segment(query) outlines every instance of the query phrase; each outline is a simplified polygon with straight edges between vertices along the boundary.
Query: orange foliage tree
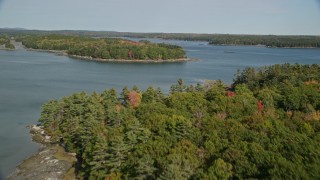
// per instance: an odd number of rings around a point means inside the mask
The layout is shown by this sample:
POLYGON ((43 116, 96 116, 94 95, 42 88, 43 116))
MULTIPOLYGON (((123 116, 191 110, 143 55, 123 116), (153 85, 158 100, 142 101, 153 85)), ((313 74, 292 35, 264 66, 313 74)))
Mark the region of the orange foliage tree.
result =
POLYGON ((127 96, 128 103, 133 107, 138 107, 141 102, 141 96, 142 98, 141 94, 135 91, 130 91, 127 96))

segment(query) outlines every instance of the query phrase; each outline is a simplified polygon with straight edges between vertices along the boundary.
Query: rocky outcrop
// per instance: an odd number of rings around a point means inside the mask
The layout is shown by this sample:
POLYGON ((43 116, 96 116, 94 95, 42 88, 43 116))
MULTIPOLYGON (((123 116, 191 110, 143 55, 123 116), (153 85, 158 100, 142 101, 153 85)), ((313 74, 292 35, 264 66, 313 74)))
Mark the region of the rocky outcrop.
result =
POLYGON ((41 147, 38 153, 27 159, 22 162, 16 169, 8 178, 9 179, 37 180, 62 179, 75 179, 74 170, 73 166, 76 161, 76 154, 72 153, 68 153, 64 151, 64 148, 57 144, 51 144, 50 139, 52 138, 47 135, 41 126, 37 126, 33 125, 30 129, 31 134, 34 141, 41 143, 41 147))
POLYGON ((32 136, 33 141, 34 141, 41 144, 50 144, 51 142, 51 136, 47 135, 45 131, 42 126, 33 125, 32 127, 31 125, 30 132, 32 136))

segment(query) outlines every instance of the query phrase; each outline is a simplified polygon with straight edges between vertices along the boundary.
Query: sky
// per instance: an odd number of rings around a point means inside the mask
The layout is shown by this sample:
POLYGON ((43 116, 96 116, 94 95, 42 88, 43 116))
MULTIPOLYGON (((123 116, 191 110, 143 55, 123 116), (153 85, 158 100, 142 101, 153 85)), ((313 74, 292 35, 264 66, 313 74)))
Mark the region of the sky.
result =
POLYGON ((129 32, 155 32, 178 33, 198 33, 245 34, 264 34, 287 35, 320 35, 320 0, 90 0, 0 0, 0 28, 20 28, 44 30, 95 30, 129 32))

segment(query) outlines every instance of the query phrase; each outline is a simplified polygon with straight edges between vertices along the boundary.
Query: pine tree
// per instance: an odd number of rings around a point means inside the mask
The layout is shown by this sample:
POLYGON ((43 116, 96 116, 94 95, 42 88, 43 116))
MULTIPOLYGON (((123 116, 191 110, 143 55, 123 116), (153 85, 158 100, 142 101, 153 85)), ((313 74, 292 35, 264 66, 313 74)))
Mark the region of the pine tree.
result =
POLYGON ((151 103, 155 101, 156 97, 156 92, 153 87, 154 86, 149 86, 147 90, 143 92, 142 97, 142 102, 145 103, 151 103))
POLYGON ((157 169, 156 167, 155 169, 154 160, 148 155, 144 155, 144 156, 138 159, 136 163, 134 168, 135 174, 135 178, 138 179, 154 179, 155 177, 155 175, 154 174, 157 169))
POLYGON ((109 159, 109 155, 108 153, 109 149, 108 145, 106 141, 98 141, 95 145, 94 150, 92 153, 92 159, 89 163, 90 167, 90 177, 94 179, 101 179, 105 178, 108 174, 108 169, 107 162, 109 159))
POLYGON ((108 150, 106 154, 107 161, 106 162, 107 171, 110 175, 113 172, 121 172, 121 170, 125 165, 125 161, 126 161, 129 149, 128 145, 127 145, 123 139, 123 137, 117 136, 118 137, 113 137, 113 138, 110 143, 109 141, 109 146, 108 150))

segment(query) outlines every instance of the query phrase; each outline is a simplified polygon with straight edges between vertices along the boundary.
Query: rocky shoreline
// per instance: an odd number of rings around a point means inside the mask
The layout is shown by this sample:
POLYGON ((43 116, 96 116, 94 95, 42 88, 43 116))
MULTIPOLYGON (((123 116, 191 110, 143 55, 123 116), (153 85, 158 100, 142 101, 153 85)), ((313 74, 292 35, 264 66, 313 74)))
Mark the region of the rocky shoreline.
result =
POLYGON ((85 60, 93 61, 104 62, 111 62, 128 63, 171 63, 182 62, 197 61, 197 59, 193 58, 194 59, 186 58, 179 59, 163 60, 150 60, 152 59, 147 60, 131 59, 133 60, 121 59, 109 59, 95 58, 86 56, 70 55, 66 55, 72 58, 80 59, 85 60))
POLYGON ((8 180, 23 179, 29 180, 60 179, 65 179, 67 180, 76 179, 74 165, 76 161, 76 154, 70 153, 65 152, 64 148, 59 145, 55 143, 51 143, 51 136, 47 135, 43 127, 34 125, 30 127, 30 132, 32 136, 33 141, 41 144, 41 146, 38 153, 25 160, 19 165, 16 167, 15 171, 8 176, 8 180))

